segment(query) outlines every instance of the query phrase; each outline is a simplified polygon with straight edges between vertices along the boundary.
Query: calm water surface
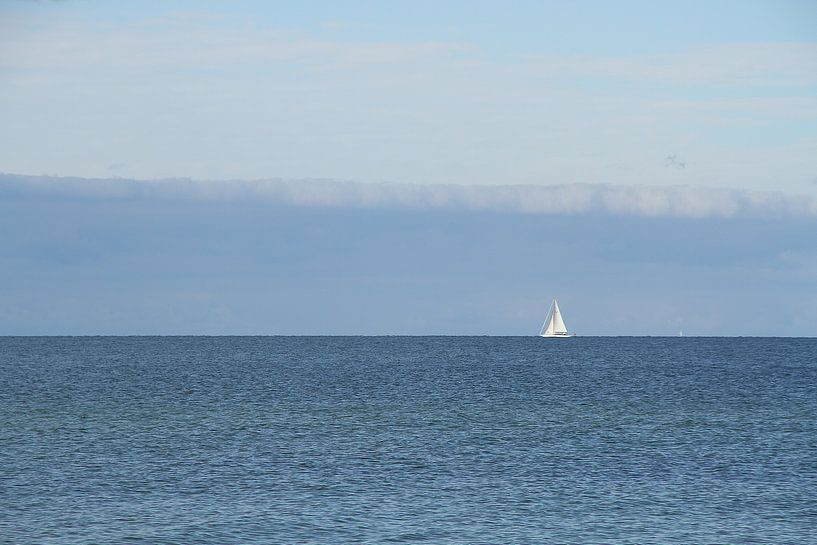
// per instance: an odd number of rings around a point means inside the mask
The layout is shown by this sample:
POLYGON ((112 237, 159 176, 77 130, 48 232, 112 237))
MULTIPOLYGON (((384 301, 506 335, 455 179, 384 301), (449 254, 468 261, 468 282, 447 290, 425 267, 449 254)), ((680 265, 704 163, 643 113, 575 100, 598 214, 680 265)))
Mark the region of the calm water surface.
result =
POLYGON ((397 543, 595 542, 652 543, 680 542, 815 543, 817 528, 817 339, 622 338, 368 337, 190 337, 0 338, 0 544, 224 544, 392 542, 397 543))

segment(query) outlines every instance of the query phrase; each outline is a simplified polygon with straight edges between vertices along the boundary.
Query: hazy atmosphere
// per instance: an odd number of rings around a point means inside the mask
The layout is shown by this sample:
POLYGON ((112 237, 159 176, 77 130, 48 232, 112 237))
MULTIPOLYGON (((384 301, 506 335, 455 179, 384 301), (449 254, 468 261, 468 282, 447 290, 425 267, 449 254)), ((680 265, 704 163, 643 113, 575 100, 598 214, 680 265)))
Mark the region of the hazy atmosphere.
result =
POLYGON ((89 2, 0 1, 0 226, 0 334, 448 334, 525 335, 537 333, 552 298, 558 296, 570 329, 586 335, 812 335, 817 327, 817 8, 813 2, 701 2, 661 7, 649 2, 604 3, 500 2, 89 2))

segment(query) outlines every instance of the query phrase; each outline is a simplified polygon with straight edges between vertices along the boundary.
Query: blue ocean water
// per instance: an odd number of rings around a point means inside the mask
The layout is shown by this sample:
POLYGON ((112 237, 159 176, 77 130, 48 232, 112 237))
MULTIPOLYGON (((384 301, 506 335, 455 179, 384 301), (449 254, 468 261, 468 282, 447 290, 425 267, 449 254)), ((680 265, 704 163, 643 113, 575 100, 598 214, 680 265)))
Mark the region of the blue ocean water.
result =
POLYGON ((817 339, 703 338, 574 338, 566 340, 517 337, 0 337, 0 543, 29 544, 495 543, 576 542, 666 543, 670 542, 815 543, 817 533, 817 339))

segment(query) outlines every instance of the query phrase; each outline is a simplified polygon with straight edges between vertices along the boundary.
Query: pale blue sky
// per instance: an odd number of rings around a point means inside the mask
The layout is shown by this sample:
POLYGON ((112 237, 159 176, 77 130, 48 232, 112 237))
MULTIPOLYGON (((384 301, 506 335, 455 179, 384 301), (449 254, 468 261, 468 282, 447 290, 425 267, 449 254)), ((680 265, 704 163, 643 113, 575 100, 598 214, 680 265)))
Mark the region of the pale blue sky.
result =
POLYGON ((549 51, 581 52, 593 54, 663 52, 679 51, 694 45, 726 43, 817 41, 817 5, 810 1, 694 1, 679 3, 643 1, 591 1, 569 2, 534 0, 507 2, 471 0, 441 2, 432 0, 315 2, 250 0, 218 1, 195 0, 181 1, 144 0, 137 2, 107 2, 87 0, 60 2, 6 1, 5 10, 38 15, 46 12, 64 17, 120 22, 131 22, 183 12, 206 14, 225 18, 224 23, 253 21, 257 25, 273 28, 298 29, 313 33, 356 40, 416 41, 421 40, 464 41, 477 44, 495 53, 525 53, 549 51))
POLYGON ((94 176, 229 178, 314 177, 417 183, 532 184, 592 183, 714 186, 817 194, 817 4, 811 2, 189 2, 0 2, 0 116, 0 164, 5 172, 94 176), (686 168, 666 168, 665 158, 675 154, 686 168))

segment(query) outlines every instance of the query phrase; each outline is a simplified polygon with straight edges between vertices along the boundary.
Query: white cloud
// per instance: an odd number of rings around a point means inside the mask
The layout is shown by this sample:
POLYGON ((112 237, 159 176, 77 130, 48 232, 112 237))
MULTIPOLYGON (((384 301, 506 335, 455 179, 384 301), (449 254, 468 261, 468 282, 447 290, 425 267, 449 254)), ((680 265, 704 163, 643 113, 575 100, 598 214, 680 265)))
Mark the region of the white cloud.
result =
POLYGON ((619 79, 664 81, 675 84, 717 86, 733 85, 740 86, 817 86, 817 72, 813 69, 817 61, 817 43, 790 43, 757 43, 723 44, 692 48, 678 53, 649 54, 601 57, 579 56, 570 57, 558 56, 532 56, 529 60, 559 73, 571 72, 579 74, 619 79))
POLYGON ((0 194, 53 195, 64 197, 126 199, 250 201, 296 206, 362 208, 444 209, 535 214, 587 214, 600 213, 631 216, 698 218, 752 216, 802 216, 817 215, 817 199, 778 192, 747 191, 723 188, 636 186, 619 186, 600 184, 572 184, 543 186, 523 185, 508 186, 374 183, 326 180, 288 180, 276 179, 254 180, 196 181, 188 179, 173 179, 144 181, 123 179, 94 179, 0 175, 0 194))

